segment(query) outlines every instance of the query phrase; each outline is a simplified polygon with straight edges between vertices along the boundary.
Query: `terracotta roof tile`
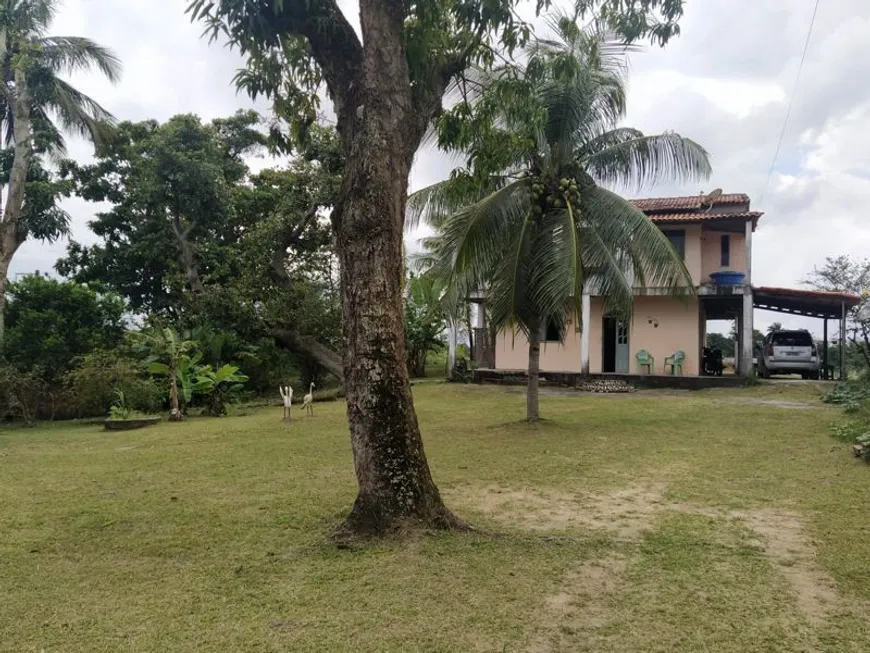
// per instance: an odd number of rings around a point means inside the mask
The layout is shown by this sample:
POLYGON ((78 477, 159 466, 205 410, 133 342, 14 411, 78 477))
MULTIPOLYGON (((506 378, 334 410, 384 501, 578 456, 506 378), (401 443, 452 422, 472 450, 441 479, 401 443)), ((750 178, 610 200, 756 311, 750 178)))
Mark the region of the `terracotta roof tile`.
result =
MULTIPOLYGON (((646 212, 697 210, 701 208, 701 201, 706 196, 700 195, 691 196, 650 198, 644 198, 629 200, 632 204, 646 212)), ((734 193, 730 194, 722 194, 716 199, 713 205, 749 203, 750 199, 748 195, 741 193, 734 193)))
POLYGON ((673 223, 702 222, 716 220, 734 219, 743 220, 751 219, 756 223, 763 214, 762 212, 752 211, 734 213, 700 212, 686 212, 659 214, 658 213, 649 215, 650 220, 655 223, 662 223, 669 222, 673 223))

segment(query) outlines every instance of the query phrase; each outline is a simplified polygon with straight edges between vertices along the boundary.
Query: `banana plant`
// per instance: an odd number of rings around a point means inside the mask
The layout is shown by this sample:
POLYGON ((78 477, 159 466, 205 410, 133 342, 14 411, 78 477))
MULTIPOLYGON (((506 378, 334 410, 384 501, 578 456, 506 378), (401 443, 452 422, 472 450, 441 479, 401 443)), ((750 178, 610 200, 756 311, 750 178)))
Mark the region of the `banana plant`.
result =
POLYGON ((193 387, 194 391, 206 397, 205 408, 207 414, 216 417, 226 414, 226 406, 228 402, 238 397, 249 377, 239 371, 237 366, 226 364, 215 370, 210 365, 199 367, 196 371, 196 378, 193 387))
POLYGON ((189 403, 195 391, 195 366, 202 357, 196 350, 197 342, 190 340, 185 340, 169 327, 160 329, 152 329, 132 334, 134 350, 146 354, 145 365, 149 373, 167 377, 169 385, 170 421, 179 421, 183 419, 181 399, 179 395, 179 383, 185 406, 189 403))

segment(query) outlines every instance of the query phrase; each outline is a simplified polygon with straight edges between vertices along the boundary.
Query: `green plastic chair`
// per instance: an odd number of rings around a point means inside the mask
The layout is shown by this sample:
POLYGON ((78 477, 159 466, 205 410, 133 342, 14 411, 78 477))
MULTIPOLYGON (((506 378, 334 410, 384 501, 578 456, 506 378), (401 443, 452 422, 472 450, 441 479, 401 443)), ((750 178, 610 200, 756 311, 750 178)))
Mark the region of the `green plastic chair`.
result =
POLYGON ((653 374, 655 367, 654 357, 650 353, 648 350, 643 349, 637 352, 636 355, 638 370, 642 372, 642 368, 646 367, 648 374, 653 374))
POLYGON ((663 370, 666 374, 669 366, 671 369, 671 375, 677 374, 682 375, 683 372, 682 365, 685 359, 685 354, 683 350, 678 350, 671 356, 666 357, 664 361, 663 370))

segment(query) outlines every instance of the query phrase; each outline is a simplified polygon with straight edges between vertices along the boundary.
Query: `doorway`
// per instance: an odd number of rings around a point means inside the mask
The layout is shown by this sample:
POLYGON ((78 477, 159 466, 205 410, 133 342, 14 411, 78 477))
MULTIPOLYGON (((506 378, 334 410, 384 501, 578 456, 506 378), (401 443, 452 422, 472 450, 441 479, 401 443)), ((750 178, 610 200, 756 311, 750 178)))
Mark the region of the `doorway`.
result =
POLYGON ((617 373, 626 374, 630 372, 630 353, 628 324, 613 317, 603 317, 603 342, 602 371, 606 373, 617 373))

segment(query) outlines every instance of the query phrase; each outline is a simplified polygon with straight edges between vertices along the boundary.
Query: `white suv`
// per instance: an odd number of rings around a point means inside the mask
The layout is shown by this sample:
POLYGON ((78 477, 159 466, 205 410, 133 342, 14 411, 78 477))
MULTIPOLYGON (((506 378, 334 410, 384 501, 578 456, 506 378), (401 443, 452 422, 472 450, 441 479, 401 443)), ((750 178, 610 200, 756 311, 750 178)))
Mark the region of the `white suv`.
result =
POLYGON ((763 343, 760 372, 764 378, 769 378, 771 374, 799 374, 805 379, 809 378, 818 379, 820 374, 820 363, 818 349, 810 333, 805 330, 783 330, 770 333, 765 337, 763 343))

